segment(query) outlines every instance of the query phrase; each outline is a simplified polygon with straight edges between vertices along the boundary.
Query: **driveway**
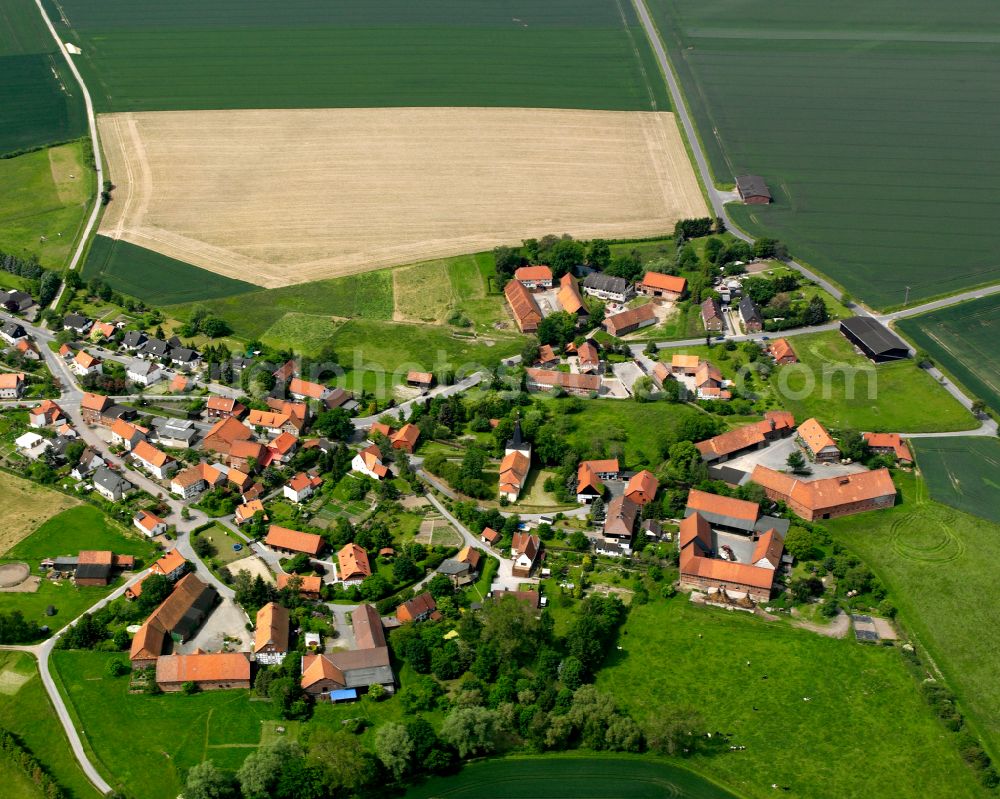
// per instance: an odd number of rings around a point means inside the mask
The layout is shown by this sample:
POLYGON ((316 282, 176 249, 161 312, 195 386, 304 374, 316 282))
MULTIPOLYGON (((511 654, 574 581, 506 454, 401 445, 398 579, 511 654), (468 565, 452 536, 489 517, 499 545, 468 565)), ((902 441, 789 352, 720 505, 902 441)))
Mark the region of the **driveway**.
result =
POLYGON ((197 648, 209 652, 218 652, 223 650, 226 638, 239 640, 228 643, 227 651, 250 651, 252 647, 252 634, 246 628, 248 618, 241 608, 231 599, 226 598, 215 608, 193 638, 184 644, 175 644, 174 652, 184 654, 193 653, 197 648))
MULTIPOLYGON (((750 452, 717 465, 740 470, 748 474, 752 472, 758 464, 777 471, 788 470, 787 458, 794 451, 803 452, 793 436, 774 441, 763 449, 750 452)), ((811 463, 812 474, 799 476, 799 479, 806 482, 824 478, 835 477, 867 471, 866 467, 860 463, 846 464, 825 464, 811 463)))

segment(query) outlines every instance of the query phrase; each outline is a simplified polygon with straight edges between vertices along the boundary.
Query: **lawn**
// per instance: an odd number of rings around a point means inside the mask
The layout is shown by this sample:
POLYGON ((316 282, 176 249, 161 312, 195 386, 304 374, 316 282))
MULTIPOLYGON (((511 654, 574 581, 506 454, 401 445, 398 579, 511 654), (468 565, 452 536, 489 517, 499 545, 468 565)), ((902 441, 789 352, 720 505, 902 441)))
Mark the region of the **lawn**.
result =
POLYGON ((247 557, 250 553, 245 541, 221 525, 217 523, 197 535, 208 540, 215 546, 217 553, 213 558, 223 565, 247 557), (233 549, 233 544, 242 544, 242 549, 238 551, 233 549))
POLYGON ((3 124, 0 128, 0 155, 70 140, 83 135, 86 129, 83 103, 79 89, 44 22, 33 0, 5 0, 0 9, 0 108, 4 109, 3 124))
POLYGON ((971 770, 960 759, 954 738, 935 717, 895 649, 860 645, 852 639, 834 639, 742 614, 694 606, 684 597, 633 607, 619 641, 623 648, 613 652, 596 680, 599 689, 610 692, 641 723, 653 718, 663 705, 694 705, 704 717, 708 728, 731 735, 731 745, 747 746, 743 751, 693 756, 689 765, 748 797, 774 797, 773 783, 787 787, 794 796, 925 798, 929 784, 938 798, 984 796, 971 770), (878 779, 872 779, 872 768, 878 769, 878 779))
MULTIPOLYGON (((86 778, 73 756, 63 730, 41 683, 34 660, 30 655, 13 652, 0 652, 0 673, 13 672, 25 680, 19 688, 0 691, 0 725, 16 734, 53 775, 63 787, 70 791, 73 799, 89 799, 100 796, 86 778)), ((4 778, 8 777, 8 771, 3 770, 4 778)), ((4 795, 9 795, 5 784, 4 795)))
POLYGON ((791 340, 801 363, 776 369, 771 382, 781 401, 800 421, 813 416, 833 429, 849 428, 869 431, 918 432, 957 431, 976 427, 976 420, 950 394, 911 359, 874 366, 871 362, 856 354, 851 344, 837 331, 796 336, 791 340))
POLYGON ((3 498, 5 509, 4 523, 0 535, 0 556, 5 556, 8 551, 35 530, 45 521, 56 514, 79 504, 77 500, 58 492, 49 490, 4 471, 0 471, 0 494, 3 498))
MULTIPOLYGON (((896 475, 903 501, 891 510, 824 522, 836 538, 866 560, 890 589, 890 599, 898 606, 900 619, 944 675, 948 687, 960 697, 963 713, 970 717, 995 758, 1000 756, 1000 684, 996 679, 1000 653, 993 631, 1000 612, 1000 601, 996 589, 996 564, 1000 559, 1000 526, 930 500, 926 484, 914 475, 896 475)), ((921 445, 917 450, 922 469, 927 458, 921 445)))
POLYGON ((53 673, 71 708, 71 714, 86 731, 85 742, 96 765, 109 782, 126 787, 130 795, 141 796, 145 799, 174 799, 180 792, 185 771, 205 759, 213 760, 219 767, 235 770, 260 743, 263 723, 276 718, 277 714, 270 703, 250 701, 248 691, 216 691, 187 696, 172 694, 153 696, 128 693, 128 677, 109 678, 106 671, 107 661, 120 655, 81 651, 57 651, 52 658, 53 673))
POLYGON ((293 312, 289 312, 280 317, 260 338, 263 343, 277 349, 289 349, 304 355, 317 355, 334 342, 336 332, 342 322, 340 319, 328 316, 315 315, 293 312))
POLYGON ((346 378, 345 387, 358 390, 362 387, 383 396, 392 386, 405 382, 407 371, 415 369, 436 371, 446 369, 468 375, 480 369, 496 367, 501 360, 521 351, 524 339, 520 336, 506 335, 480 339, 455 335, 447 328, 433 326, 351 319, 338 330, 333 343, 346 378))
POLYGON ((248 108, 381 107, 406 106, 490 106, 667 110, 667 93, 631 5, 610 0, 551 0, 543 5, 525 0, 429 0, 415 5, 407 0, 340 3, 265 0, 250 7, 236 0, 183 0, 168 7, 117 0, 68 0, 61 4, 71 27, 64 34, 84 50, 79 63, 99 112, 116 111, 248 108))
POLYGON ((930 497, 936 501, 1000 524, 1000 504, 997 499, 1000 488, 1000 440, 986 437, 950 437, 910 440, 910 446, 914 448, 922 476, 926 479, 930 497))
POLYGON ((43 265, 62 269, 83 226, 94 189, 94 174, 90 162, 90 143, 78 142, 40 150, 12 158, 0 160, 0 251, 24 257, 36 255, 43 265))
POLYGON ((80 505, 68 509, 49 519, 34 532, 6 553, 5 558, 25 560, 34 567, 43 558, 64 555, 76 555, 82 549, 110 550, 117 554, 130 554, 147 564, 156 551, 155 545, 131 530, 127 531, 110 520, 98 509, 89 505, 80 505))
POLYGON ((570 443, 586 451, 590 457, 599 457, 610 449, 621 449, 622 469, 640 469, 644 467, 654 467, 663 461, 662 440, 683 420, 701 412, 689 406, 662 402, 639 403, 632 400, 584 400, 581 412, 566 415, 559 410, 562 399, 542 399, 551 408, 561 423, 569 426, 564 435, 570 443))
POLYGON ((438 260, 396 269, 393 273, 395 320, 440 324, 444 323, 457 297, 453 292, 449 260, 438 260))
POLYGON ((92 243, 83 267, 83 276, 88 280, 99 277, 114 289, 122 293, 136 297, 152 305, 164 305, 243 294, 257 290, 257 286, 210 272, 136 245, 104 236, 96 236, 92 243))
POLYGON ((406 792, 406 799, 436 799, 440 797, 452 797, 456 799, 525 799, 542 796, 552 799, 648 799, 652 797, 675 797, 679 799, 726 799, 734 795, 687 769, 652 758, 595 756, 587 754, 578 757, 558 755, 481 761, 467 765, 455 776, 434 778, 406 792))
POLYGON ((1000 383, 996 377, 1000 372, 1000 352, 996 345, 1000 332, 1000 296, 992 296, 964 303, 927 314, 898 321, 897 326, 914 344, 916 348, 926 350, 937 365, 946 371, 970 393, 986 402, 995 412, 1000 413, 1000 383))
POLYGON ((994 5, 987 0, 973 0, 945 6, 935 0, 840 1, 798 0, 735 4, 726 0, 647 0, 683 89, 717 182, 732 184, 734 176, 748 172, 764 176, 776 201, 771 206, 731 206, 734 221, 754 235, 772 235, 787 242, 794 255, 834 278, 853 294, 878 308, 902 303, 908 286, 912 301, 1000 279, 1000 244, 991 232, 1000 200, 989 188, 1000 180, 1000 145, 994 133, 1000 120, 1000 107, 993 100, 993 88, 1000 79, 1000 60, 995 45, 994 5), (941 236, 942 230, 962 230, 961 236, 941 236))
POLYGON ((27 620, 40 626, 47 626, 52 630, 58 630, 80 615, 105 597, 113 589, 109 587, 89 586, 75 586, 71 580, 61 580, 56 583, 43 578, 37 592, 17 592, 0 594, 0 610, 10 611, 19 610, 27 620), (49 617, 45 612, 49 606, 55 607, 55 616, 49 617))

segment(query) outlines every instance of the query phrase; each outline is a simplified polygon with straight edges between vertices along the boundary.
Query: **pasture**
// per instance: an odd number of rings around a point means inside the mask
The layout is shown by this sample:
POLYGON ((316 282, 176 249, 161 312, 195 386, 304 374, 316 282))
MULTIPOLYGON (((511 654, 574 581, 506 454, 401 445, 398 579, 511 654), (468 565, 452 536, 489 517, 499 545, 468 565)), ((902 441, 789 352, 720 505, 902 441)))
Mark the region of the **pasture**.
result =
POLYGON ((3 498, 4 506, 4 523, 0 533, 0 556, 6 556, 11 549, 16 547, 44 522, 51 517, 79 504, 78 501, 61 493, 42 488, 37 484, 15 476, 5 471, 0 471, 0 494, 3 498))
MULTIPOLYGON (((996 679, 999 648, 991 631, 1000 612, 1000 600, 995 589, 995 565, 1000 558, 1000 525, 945 506, 930 498, 935 489, 913 475, 896 474, 902 501, 890 510, 824 522, 837 541, 844 544, 865 559, 889 588, 891 601, 898 607, 900 620, 943 673, 948 687, 960 697, 963 713, 970 717, 993 755, 1000 753, 1000 686, 996 679)), ((917 455, 922 467, 927 458, 921 444, 917 455)))
POLYGON ((37 562, 47 557, 76 555, 82 549, 110 550, 118 554, 130 554, 141 560, 147 560, 156 553, 156 546, 133 530, 126 530, 110 520, 98 509, 90 505, 77 505, 53 516, 5 554, 6 559, 24 560, 37 567, 37 562))
POLYGON ((79 141, 70 144, 39 150, 12 158, 0 160, 0 251, 25 257, 35 254, 43 265, 62 269, 84 224, 94 188, 94 175, 90 162, 90 143, 79 141))
POLYGON ((558 231, 580 238, 650 236, 673 228, 676 219, 705 215, 705 204, 672 114, 548 109, 466 108, 356 108, 104 114, 98 122, 116 195, 101 221, 100 232, 220 274, 271 288, 487 249, 558 231))
POLYGON ((100 278, 115 290, 141 299, 145 302, 155 305, 173 304, 242 294, 257 289, 252 284, 208 271, 129 242, 98 235, 92 241, 81 273, 87 279, 100 278))
MULTIPOLYGON (((73 799, 96 799, 99 795, 80 769, 70 749, 68 741, 40 680, 34 658, 27 654, 16 652, 0 652, 0 675, 15 675, 20 684, 16 691, 0 691, 0 725, 17 735, 63 787, 70 791, 73 799)), ((8 778, 8 772, 3 770, 4 780, 8 778)), ((9 796, 5 784, 4 795, 9 796)))
POLYGON ((653 719, 663 706, 696 706, 710 729, 729 734, 733 745, 747 746, 743 751, 696 755, 688 761, 693 769, 720 781, 742 796, 763 798, 776 796, 771 784, 786 786, 794 796, 925 798, 929 784, 939 797, 977 797, 985 793, 960 757, 954 740, 919 694, 919 687, 894 649, 860 645, 851 638, 837 640, 744 614, 693 606, 684 595, 671 600, 633 607, 619 639, 622 649, 612 653, 597 678, 597 688, 610 693, 642 724, 653 719), (878 769, 878 780, 860 762, 878 769))
POLYGON ((124 655, 82 651, 56 651, 51 660, 53 675, 75 719, 87 732, 85 743, 95 765, 112 785, 121 785, 134 795, 156 799, 174 799, 181 790, 186 770, 205 759, 210 759, 221 768, 236 770, 247 756, 258 747, 267 722, 278 717, 276 711, 269 702, 251 702, 248 690, 203 692, 189 697, 172 694, 157 696, 128 693, 129 677, 109 678, 106 671, 107 660, 124 655))
POLYGON ((916 439, 909 442, 915 449, 921 473, 926 480, 929 494, 935 501, 1000 524, 1000 504, 997 500, 1000 489, 1000 440, 987 437, 955 437, 957 438, 916 439))
POLYGON ((0 156, 75 139, 84 134, 86 127, 82 96, 76 83, 44 22, 34 0, 5 0, 0 10, 0 108, 4 109, 3 124, 0 128, 0 156))
POLYGON ((571 756, 551 755, 545 757, 515 758, 481 761, 466 765, 457 775, 430 779, 424 784, 410 789, 405 795, 406 799, 525 799, 542 796, 552 799, 649 799, 655 797, 674 797, 678 799, 726 799, 734 795, 687 769, 650 758, 619 756, 571 756))
POLYGON ((936 364, 962 385, 969 393, 987 403, 995 412, 1000 413, 1000 352, 996 344, 1000 336, 1000 295, 967 302, 916 317, 899 320, 897 326, 918 348, 927 351, 936 364))
POLYGON ((1000 179, 1000 143, 994 133, 1000 121, 1000 107, 992 99, 1000 74, 994 6, 989 0, 967 0, 946 7, 935 0, 889 0, 877 4, 856 0, 832 4, 816 0, 734 4, 725 0, 647 0, 683 88, 717 183, 732 184, 735 176, 747 172, 764 175, 776 200, 772 206, 731 206, 734 221, 753 235, 773 235, 788 243, 793 254, 841 283, 849 292, 878 308, 902 304, 908 285, 912 301, 1000 280, 1000 245, 992 232, 1000 201, 992 188, 1000 179))
POLYGON ((169 6, 130 3, 126 0, 67 0, 60 4, 68 23, 58 25, 84 51, 79 63, 99 113, 111 111, 266 108, 485 106, 591 108, 625 110, 668 110, 668 95, 631 4, 612 0, 550 0, 543 4, 522 0, 429 0, 416 4, 403 0, 333 3, 267 0, 248 6, 235 0, 182 0, 169 6))
POLYGON ((836 331, 798 335, 790 340, 800 360, 799 364, 781 367, 774 371, 771 383, 781 403, 801 421, 814 416, 830 428, 896 432, 935 432, 971 429, 978 425, 972 415, 927 373, 910 360, 875 365, 856 353, 845 337, 836 331))

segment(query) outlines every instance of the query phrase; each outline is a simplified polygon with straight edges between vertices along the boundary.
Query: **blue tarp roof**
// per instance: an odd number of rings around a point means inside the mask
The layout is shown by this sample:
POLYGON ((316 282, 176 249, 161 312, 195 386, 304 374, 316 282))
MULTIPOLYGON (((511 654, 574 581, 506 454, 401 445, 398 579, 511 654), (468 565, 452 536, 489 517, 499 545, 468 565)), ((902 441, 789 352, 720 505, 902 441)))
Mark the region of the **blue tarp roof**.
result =
POLYGON ((353 689, 347 689, 331 691, 329 695, 331 701, 351 700, 357 698, 357 690, 352 688, 353 689))

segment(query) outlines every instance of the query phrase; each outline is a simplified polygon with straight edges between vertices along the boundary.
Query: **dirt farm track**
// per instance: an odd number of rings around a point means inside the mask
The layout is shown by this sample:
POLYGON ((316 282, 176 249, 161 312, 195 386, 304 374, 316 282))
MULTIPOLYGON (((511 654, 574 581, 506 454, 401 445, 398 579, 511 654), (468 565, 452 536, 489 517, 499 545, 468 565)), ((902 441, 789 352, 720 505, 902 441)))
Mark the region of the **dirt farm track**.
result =
POLYGON ((612 238, 649 236, 669 232, 677 219, 708 213, 672 113, 490 108, 351 109, 149 112, 99 116, 101 138, 115 190, 99 231, 230 277, 274 287, 479 250, 549 233, 612 238))

